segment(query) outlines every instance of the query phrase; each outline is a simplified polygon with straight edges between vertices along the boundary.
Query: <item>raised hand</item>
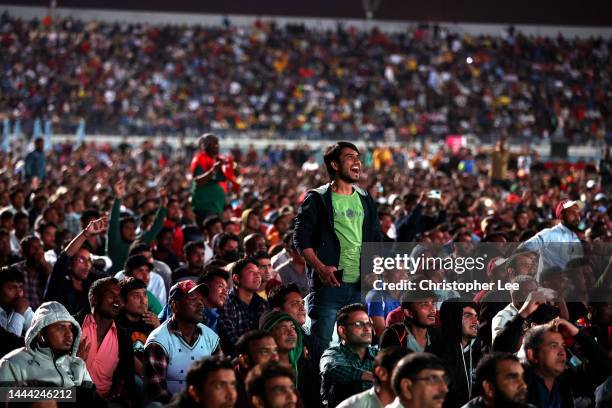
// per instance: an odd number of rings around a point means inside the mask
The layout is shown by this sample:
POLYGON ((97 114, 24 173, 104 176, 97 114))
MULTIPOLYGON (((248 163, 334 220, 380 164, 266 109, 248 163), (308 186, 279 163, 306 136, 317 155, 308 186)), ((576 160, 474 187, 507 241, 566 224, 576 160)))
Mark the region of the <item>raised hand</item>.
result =
POLYGON ((124 197, 126 191, 125 180, 123 179, 119 179, 119 181, 117 181, 113 187, 113 190, 116 198, 121 199, 124 197))

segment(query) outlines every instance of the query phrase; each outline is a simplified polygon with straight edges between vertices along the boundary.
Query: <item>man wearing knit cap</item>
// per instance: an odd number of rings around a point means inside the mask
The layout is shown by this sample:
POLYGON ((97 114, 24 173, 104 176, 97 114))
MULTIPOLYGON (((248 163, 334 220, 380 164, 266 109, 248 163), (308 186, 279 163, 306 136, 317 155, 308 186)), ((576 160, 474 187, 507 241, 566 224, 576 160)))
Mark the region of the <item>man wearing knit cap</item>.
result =
POLYGON ((288 364, 292 366, 296 375, 295 380, 300 396, 307 407, 320 407, 320 385, 315 367, 309 357, 308 352, 303 345, 303 333, 299 324, 288 314, 276 310, 272 310, 263 314, 260 319, 259 324, 260 329, 269 332, 275 340, 278 347, 278 354, 280 362, 288 364))
POLYGON ((577 233, 580 222, 580 211, 584 206, 583 202, 567 199, 563 199, 555 206, 555 216, 560 222, 552 228, 547 228, 539 232, 531 238, 523 243, 519 248, 526 249, 539 253, 540 257, 540 264, 537 271, 539 272, 546 268, 553 266, 564 268, 569 261, 583 256, 583 249, 577 233))

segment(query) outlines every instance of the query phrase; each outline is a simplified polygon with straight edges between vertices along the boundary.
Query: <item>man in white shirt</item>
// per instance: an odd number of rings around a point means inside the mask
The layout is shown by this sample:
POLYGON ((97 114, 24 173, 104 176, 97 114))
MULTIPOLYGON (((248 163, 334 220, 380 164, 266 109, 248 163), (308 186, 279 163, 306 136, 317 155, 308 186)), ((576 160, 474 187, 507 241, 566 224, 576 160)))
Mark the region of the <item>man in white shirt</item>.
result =
POLYGON ((18 336, 23 336, 32 323, 33 312, 23 292, 24 277, 18 269, 11 267, 0 268, 0 326, 10 332, 18 336))
POLYGON ((524 304, 538 300, 542 303, 546 302, 542 293, 536 292, 538 288, 538 285, 534 278, 528 275, 520 275, 512 280, 512 283, 519 283, 519 290, 511 290, 511 296, 512 302, 496 314, 492 321, 492 341, 494 341, 496 337, 502 330, 514 317, 518 315, 524 304), (535 294, 539 294, 534 299, 535 294))
POLYGON ((540 257, 540 264, 537 272, 552 266, 558 266, 564 269, 568 261, 583 256, 583 250, 581 242, 576 233, 580 222, 580 211, 584 206, 583 202, 566 199, 559 201, 555 208, 555 217, 562 221, 553 227, 542 230, 528 240, 521 244, 520 248, 524 248, 539 253, 540 257))

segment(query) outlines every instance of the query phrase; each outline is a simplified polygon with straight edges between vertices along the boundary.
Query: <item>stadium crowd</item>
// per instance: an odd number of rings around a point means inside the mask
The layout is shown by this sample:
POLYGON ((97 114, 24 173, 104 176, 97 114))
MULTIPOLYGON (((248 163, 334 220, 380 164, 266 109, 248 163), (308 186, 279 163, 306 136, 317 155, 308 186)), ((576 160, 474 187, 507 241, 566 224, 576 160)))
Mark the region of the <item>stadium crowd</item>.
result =
MULTIPOLYGON (((256 149, 225 145, 214 135, 206 134, 194 145, 175 146, 144 140, 140 145, 60 144, 46 152, 41 138, 24 158, 1 155, 0 209, 0 386, 75 386, 79 406, 266 407, 526 407, 609 406, 611 397, 612 295, 610 176, 611 163, 607 152, 599 163, 553 163, 527 151, 517 155, 507 150, 502 138, 491 151, 454 150, 442 144, 438 151, 372 146, 361 151, 346 141, 326 148, 322 164, 307 147, 256 149), (500 251, 475 278, 486 282, 501 279, 517 284, 515 290, 472 293, 432 290, 361 292, 367 276, 360 268, 360 250, 365 242, 416 243, 420 250, 444 259, 465 255, 463 244, 518 243, 509 251, 500 251), (557 251, 553 243, 563 243, 576 251, 557 251)), ((449 270, 421 270, 409 280, 452 281, 463 279, 449 270)), ((397 281, 404 271, 384 272, 385 281, 397 281)))
POLYGON ((527 37, 511 29, 503 36, 471 36, 454 33, 437 26, 423 26, 392 34, 375 29, 370 32, 339 26, 336 30, 320 31, 297 25, 283 27, 259 21, 251 27, 223 26, 216 27, 105 23, 60 18, 24 21, 4 13, 0 18, 0 47, 3 56, 0 86, 0 111, 23 122, 28 135, 36 118, 52 121, 55 133, 73 133, 83 117, 90 134, 178 134, 197 135, 205 131, 256 131, 263 135, 291 134, 356 139, 366 134, 373 139, 388 137, 406 140, 416 136, 444 136, 448 134, 507 135, 532 140, 555 136, 575 143, 600 140, 610 134, 610 40, 527 37))

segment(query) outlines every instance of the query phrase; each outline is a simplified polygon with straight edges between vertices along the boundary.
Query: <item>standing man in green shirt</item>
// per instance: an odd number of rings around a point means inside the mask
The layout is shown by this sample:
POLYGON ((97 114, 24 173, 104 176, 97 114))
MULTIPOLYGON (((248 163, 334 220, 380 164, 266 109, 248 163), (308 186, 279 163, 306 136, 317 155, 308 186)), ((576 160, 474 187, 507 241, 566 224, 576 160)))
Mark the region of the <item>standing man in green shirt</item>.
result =
POLYGON ((328 346, 331 339, 337 311, 343 306, 360 302, 360 265, 361 247, 364 242, 381 242, 382 238, 376 204, 370 195, 355 184, 359 181, 361 170, 361 158, 359 150, 354 144, 347 142, 339 142, 326 150, 324 159, 331 182, 309 192, 299 210, 295 222, 294 244, 307 263, 307 270, 312 292, 308 307, 312 323, 311 332, 324 349, 328 346))
POLYGON ((192 207, 195 214, 198 227, 202 228, 203 221, 209 216, 214 215, 219 215, 223 212, 226 202, 226 195, 228 191, 228 181, 232 183, 232 187, 233 191, 237 191, 238 185, 235 178, 233 161, 231 157, 224 157, 219 154, 219 141, 218 137, 212 134, 206 134, 201 136, 198 142, 199 150, 193 158, 190 166, 190 170, 193 178, 192 187, 192 207))

